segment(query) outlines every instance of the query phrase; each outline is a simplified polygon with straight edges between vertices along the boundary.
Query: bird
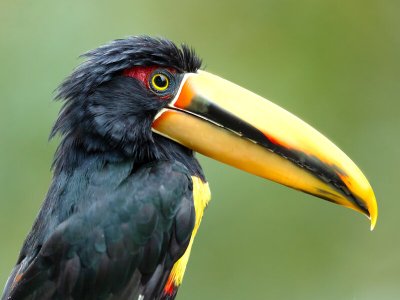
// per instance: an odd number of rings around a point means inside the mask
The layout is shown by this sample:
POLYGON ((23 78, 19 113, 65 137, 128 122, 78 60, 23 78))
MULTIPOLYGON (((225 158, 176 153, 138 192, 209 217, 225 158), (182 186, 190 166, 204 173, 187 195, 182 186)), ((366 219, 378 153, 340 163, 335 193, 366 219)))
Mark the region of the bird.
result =
POLYGON ((2 300, 41 299, 130 299, 135 300, 174 299, 182 282, 195 236, 211 196, 207 180, 196 157, 198 153, 247 172, 360 212, 369 218, 373 230, 378 216, 377 203, 371 185, 356 164, 328 139, 302 120, 270 101, 203 69, 201 60, 194 49, 184 44, 177 44, 165 38, 140 35, 114 40, 84 54, 84 61, 60 84, 55 98, 64 102, 49 137, 61 136, 52 167, 53 175, 50 187, 30 232, 24 242, 15 266, 12 270, 3 292, 2 300))

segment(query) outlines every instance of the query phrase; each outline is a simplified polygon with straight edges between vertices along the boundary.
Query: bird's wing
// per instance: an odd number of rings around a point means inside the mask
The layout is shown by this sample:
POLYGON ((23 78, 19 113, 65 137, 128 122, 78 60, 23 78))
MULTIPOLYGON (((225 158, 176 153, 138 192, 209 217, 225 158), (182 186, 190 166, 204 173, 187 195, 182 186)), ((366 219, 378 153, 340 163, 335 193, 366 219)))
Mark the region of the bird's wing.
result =
POLYGON ((20 300, 25 299, 158 299, 173 265, 182 255, 187 248, 194 225, 195 213, 192 196, 192 182, 190 177, 178 164, 165 163, 149 166, 136 173, 134 179, 128 180, 109 194, 103 195, 101 201, 95 201, 87 210, 74 214, 66 220, 62 222, 34 255, 21 261, 15 268, 8 282, 2 299, 20 300))

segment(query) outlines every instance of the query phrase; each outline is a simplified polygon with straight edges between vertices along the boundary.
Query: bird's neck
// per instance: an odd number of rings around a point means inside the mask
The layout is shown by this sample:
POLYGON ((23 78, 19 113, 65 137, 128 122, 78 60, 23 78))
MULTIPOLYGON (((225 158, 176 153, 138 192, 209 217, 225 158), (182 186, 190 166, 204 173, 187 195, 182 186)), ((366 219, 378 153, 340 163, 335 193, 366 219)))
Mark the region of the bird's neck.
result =
POLYGON ((190 174, 197 176, 205 181, 203 172, 197 160, 194 156, 193 151, 183 146, 161 136, 155 134, 153 143, 147 144, 138 144, 137 151, 128 154, 123 149, 116 147, 111 147, 107 145, 102 141, 92 142, 90 146, 82 141, 86 138, 81 138, 77 135, 71 134, 64 136, 55 154, 53 163, 54 175, 56 176, 62 172, 67 173, 73 173, 75 169, 82 165, 83 161, 94 160, 101 164, 109 164, 125 162, 130 162, 137 168, 144 164, 158 161, 175 160, 186 166, 190 174))
MULTIPOLYGON (((100 147, 88 147, 84 141, 85 138, 73 133, 69 133, 63 137, 54 156, 53 167, 55 176, 61 173, 72 173, 87 160, 92 158, 97 160, 99 163, 102 162, 106 163, 119 162, 126 160, 122 152, 115 149, 114 151, 110 148, 101 149, 100 147)), ((91 141, 94 138, 90 137, 91 141)))

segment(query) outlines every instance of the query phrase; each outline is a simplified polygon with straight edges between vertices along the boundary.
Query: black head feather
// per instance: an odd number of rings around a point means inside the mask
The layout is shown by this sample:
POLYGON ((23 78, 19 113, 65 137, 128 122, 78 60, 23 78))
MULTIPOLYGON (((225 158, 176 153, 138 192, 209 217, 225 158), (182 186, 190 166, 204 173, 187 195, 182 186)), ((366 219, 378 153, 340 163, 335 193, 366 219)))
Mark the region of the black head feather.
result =
POLYGON ((195 53, 193 49, 184 44, 180 48, 175 44, 169 40, 162 38, 154 38, 147 36, 136 36, 125 39, 118 39, 86 53, 81 56, 88 59, 78 67, 61 85, 58 90, 57 99, 70 99, 88 95, 101 84, 108 81, 114 76, 123 70, 136 66, 147 66, 156 65, 164 67, 171 67, 181 73, 188 72, 195 72, 201 67, 202 61, 195 53))
POLYGON ((149 160, 166 158, 173 153, 180 155, 185 152, 191 155, 190 150, 182 147, 151 132, 151 124, 156 113, 165 106, 166 102, 161 100, 153 93, 144 87, 138 80, 122 75, 123 71, 136 66, 155 66, 172 68, 177 71, 177 76, 187 72, 196 72, 201 66, 201 61, 192 49, 185 45, 177 46, 167 39, 144 36, 137 36, 124 39, 115 40, 83 55, 87 60, 78 67, 59 87, 56 99, 65 101, 58 118, 51 132, 51 137, 59 133, 63 138, 57 151, 54 163, 56 171, 72 167, 89 155, 99 155, 107 160, 114 160, 132 158, 139 162, 149 160))

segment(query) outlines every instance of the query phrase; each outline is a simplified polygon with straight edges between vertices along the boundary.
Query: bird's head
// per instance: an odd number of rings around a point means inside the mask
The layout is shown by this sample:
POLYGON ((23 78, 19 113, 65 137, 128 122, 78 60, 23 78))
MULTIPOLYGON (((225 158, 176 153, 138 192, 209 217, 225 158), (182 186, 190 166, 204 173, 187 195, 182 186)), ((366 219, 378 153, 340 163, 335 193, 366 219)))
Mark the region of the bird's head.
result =
MULTIPOLYGON (((144 161, 167 158, 172 144, 165 141, 165 139, 153 134, 151 129, 154 118, 173 98, 177 93, 181 82, 185 73, 196 73, 201 65, 201 61, 190 48, 184 45, 180 48, 168 40, 152 38, 145 36, 139 36, 114 41, 82 55, 87 59, 59 86, 57 98, 65 101, 54 127, 51 136, 59 133, 64 136, 56 157, 56 166, 66 166, 65 158, 70 157, 72 147, 80 150, 82 154, 95 154, 100 153, 117 158, 133 158, 137 161, 144 161)), ((71 160, 76 160, 80 157, 72 157, 71 160)))
POLYGON ((166 39, 138 36, 112 42, 83 55, 88 59, 72 73, 60 87, 58 97, 66 101, 51 134, 61 133, 64 137, 58 152, 56 164, 61 166, 71 147, 79 148, 86 155, 101 153, 114 157, 132 158, 141 161, 167 158, 171 150, 175 156, 184 153, 190 155, 193 150, 243 170, 361 212, 371 219, 371 228, 376 224, 377 206, 374 194, 366 178, 356 165, 338 148, 321 134, 301 120, 273 103, 215 75, 199 70, 202 62, 191 49, 183 45, 179 47, 166 39))

